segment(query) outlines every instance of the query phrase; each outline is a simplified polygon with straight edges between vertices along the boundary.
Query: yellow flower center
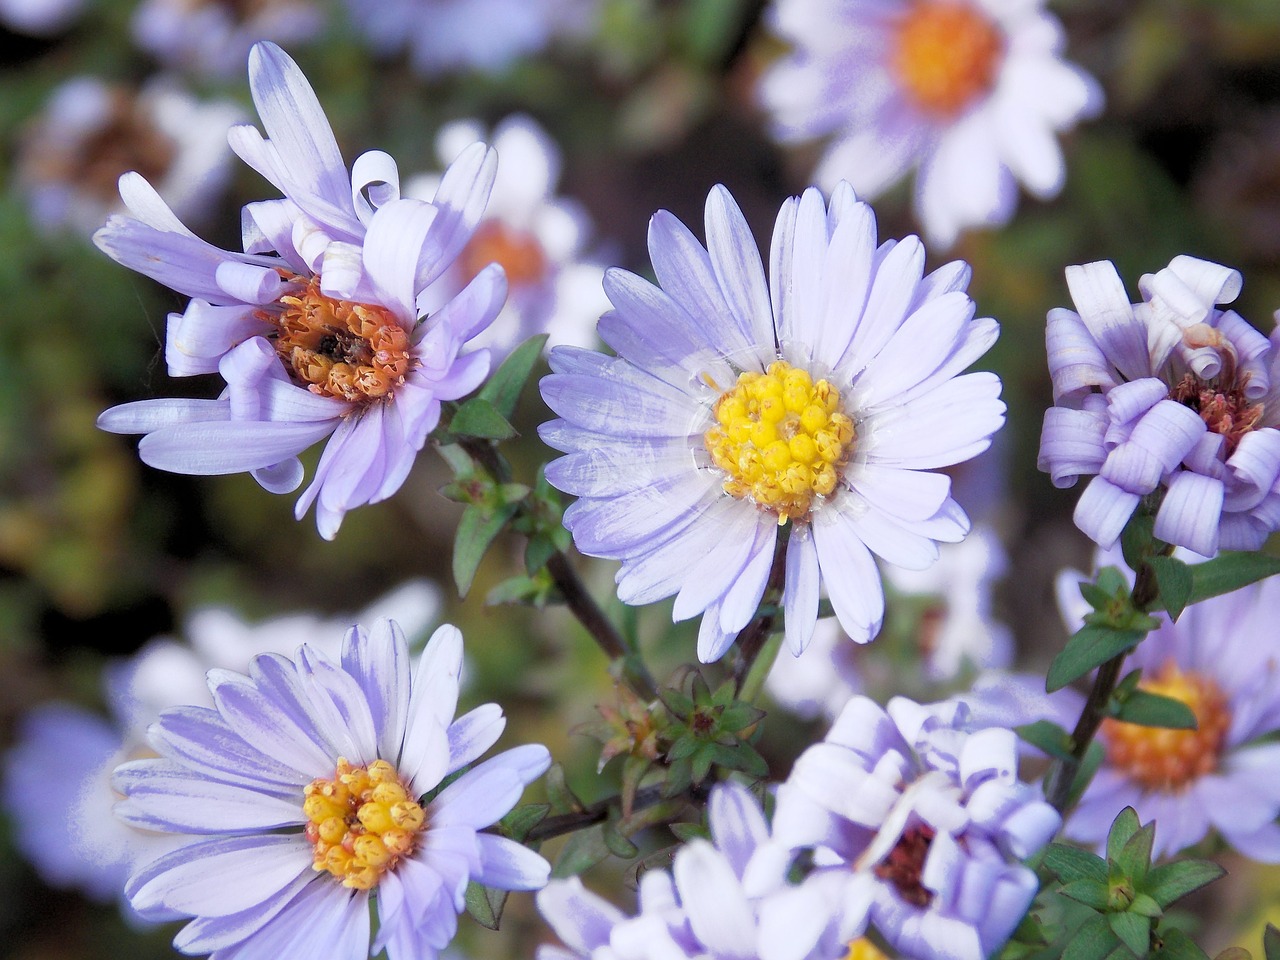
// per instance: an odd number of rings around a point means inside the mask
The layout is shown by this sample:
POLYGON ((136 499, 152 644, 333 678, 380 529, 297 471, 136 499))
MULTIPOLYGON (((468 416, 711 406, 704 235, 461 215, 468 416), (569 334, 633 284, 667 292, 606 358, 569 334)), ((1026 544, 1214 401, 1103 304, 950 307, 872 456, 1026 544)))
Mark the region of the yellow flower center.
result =
POLYGON ((738 499, 748 499, 777 515, 779 526, 791 519, 807 519, 815 497, 827 497, 835 490, 841 471, 851 456, 855 433, 853 421, 841 411, 839 393, 825 378, 815 383, 807 372, 779 359, 770 365, 766 373, 742 372, 735 387, 720 395, 712 410, 717 423, 704 434, 704 442, 714 464, 727 475, 723 490, 738 499))
POLYGON ((317 871, 327 871, 349 888, 367 890, 377 885, 384 873, 394 868, 400 858, 411 854, 426 821, 422 807, 412 799, 394 767, 384 760, 377 760, 365 767, 354 767, 344 758, 339 758, 333 779, 316 778, 305 788, 303 810, 308 820, 305 831, 314 851, 313 868, 317 871))
POLYGON ((845 954, 841 960, 889 960, 889 957, 870 940, 866 937, 861 937, 851 941, 845 954))
POLYGON ((381 399, 402 383, 411 366, 409 335, 395 316, 384 307, 334 299, 321 293, 318 278, 312 278, 299 293, 280 298, 283 311, 274 321, 278 327, 274 347, 296 379, 315 393, 351 402, 365 402, 381 399))
POLYGON ((1182 672, 1171 659, 1154 678, 1144 680, 1138 685, 1140 689, 1177 700, 1187 705, 1196 716, 1197 730, 1181 730, 1148 727, 1109 719, 1104 722, 1101 729, 1109 763, 1145 788, 1166 791, 1176 790, 1217 768, 1223 742, 1231 720, 1227 699, 1211 679, 1195 672, 1182 672))
POLYGON ((916 0, 898 22, 889 61, 903 89, 922 111, 945 119, 956 116, 975 99, 992 88, 1004 46, 1000 31, 990 19, 967 3, 950 0, 916 0))
POLYGON ((503 267, 510 285, 516 287, 540 282, 547 274, 547 260, 542 245, 533 234, 513 228, 497 220, 489 220, 480 224, 459 258, 463 273, 468 281, 491 263, 497 263, 503 267))

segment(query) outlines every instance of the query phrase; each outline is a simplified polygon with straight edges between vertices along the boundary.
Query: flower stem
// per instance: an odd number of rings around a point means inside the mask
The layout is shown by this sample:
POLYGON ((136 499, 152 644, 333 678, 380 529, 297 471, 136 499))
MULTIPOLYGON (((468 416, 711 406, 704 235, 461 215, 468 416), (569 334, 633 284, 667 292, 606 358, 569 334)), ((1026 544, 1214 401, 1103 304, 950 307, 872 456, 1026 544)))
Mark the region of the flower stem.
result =
MULTIPOLYGON (((531 829, 525 838, 525 842, 542 841, 586 828, 609 819, 610 810, 622 804, 622 796, 614 795, 598 801, 578 811, 545 818, 531 829)), ((664 785, 658 784, 636 791, 632 811, 644 809, 680 797, 667 797, 663 795, 664 785)), ((699 788, 691 787, 686 799, 705 799, 705 794, 699 788)))
MULTIPOLYGON (((1060 814, 1064 811, 1078 772, 1091 743, 1107 714, 1107 708, 1120 676, 1121 669, 1129 652, 1125 650, 1103 663, 1098 670, 1077 723, 1071 735, 1071 759, 1058 762, 1046 779, 1046 799, 1060 814)), ((1144 611, 1158 598, 1158 586, 1152 567, 1145 563, 1140 563, 1131 597, 1134 608, 1144 611)))
MULTIPOLYGON (((786 541, 780 537, 777 542, 770 572, 764 595, 767 612, 759 614, 738 634, 737 641, 739 655, 734 667, 735 696, 741 697, 755 662, 773 630, 777 615, 777 605, 781 600, 781 594, 785 573, 785 557, 786 541)), ((752 700, 758 691, 752 691, 752 700)))

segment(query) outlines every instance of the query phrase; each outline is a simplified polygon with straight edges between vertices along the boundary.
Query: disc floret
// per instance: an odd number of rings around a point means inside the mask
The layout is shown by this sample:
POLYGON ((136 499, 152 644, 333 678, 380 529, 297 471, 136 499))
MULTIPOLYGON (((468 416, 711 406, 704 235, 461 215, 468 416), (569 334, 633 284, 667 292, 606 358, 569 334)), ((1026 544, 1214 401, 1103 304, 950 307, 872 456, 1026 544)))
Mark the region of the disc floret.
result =
POLYGON ((1003 41, 999 29, 989 18, 966 3, 949 0, 919 0, 913 3, 897 24, 891 61, 894 72, 907 95, 924 112, 943 118, 952 118, 974 101, 991 91, 1003 51, 1003 41))
POLYGON ((851 457, 856 434, 852 419, 840 410, 840 393, 825 379, 814 380, 808 372, 778 359, 763 373, 747 371, 740 374, 736 385, 718 398, 712 411, 716 422, 703 436, 713 463, 726 474, 723 490, 736 498, 749 500, 777 515, 779 524, 808 518, 815 498, 830 496, 835 491, 842 470, 851 457))

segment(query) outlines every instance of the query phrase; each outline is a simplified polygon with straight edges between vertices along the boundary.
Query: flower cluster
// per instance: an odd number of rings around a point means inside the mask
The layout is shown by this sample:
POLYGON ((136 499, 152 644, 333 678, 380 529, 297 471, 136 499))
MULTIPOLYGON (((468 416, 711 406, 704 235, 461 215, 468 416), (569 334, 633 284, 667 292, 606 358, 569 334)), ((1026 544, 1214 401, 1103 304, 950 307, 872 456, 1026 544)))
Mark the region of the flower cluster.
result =
POLYGON ((1257 550, 1280 522, 1280 384, 1273 383, 1277 357, 1275 332, 1269 341, 1232 310, 1218 309, 1238 296, 1242 282, 1239 273, 1219 265, 1181 255, 1158 273, 1141 278, 1142 303, 1131 304, 1114 266, 1107 261, 1067 268, 1067 281, 1078 312, 1058 308, 1049 314, 1046 335, 1055 405, 1045 413, 1038 466, 1060 487, 1071 486, 1082 476, 1094 474, 1075 507, 1076 525, 1102 547, 1111 547, 1143 497, 1163 493, 1155 520, 1155 537, 1208 557, 1220 549, 1257 550))
POLYGON ((275 45, 260 42, 250 54, 250 84, 268 136, 247 125, 231 128, 231 148, 284 194, 284 198, 248 204, 243 215, 244 253, 222 251, 192 235, 141 175, 128 174, 119 185, 132 217, 112 217, 94 239, 112 258, 192 298, 184 313, 170 315, 165 358, 174 377, 218 372, 227 384, 218 400, 147 400, 111 408, 98 419, 101 428, 115 432, 146 434, 139 447, 142 460, 160 469, 203 475, 248 472, 270 492, 291 492, 304 478, 299 452, 329 436, 312 481, 297 503, 298 517, 316 503, 318 529, 331 539, 350 508, 385 499, 398 490, 440 415, 442 401, 460 397, 477 387, 490 369, 487 351, 458 355, 464 344, 497 316, 507 287, 500 266, 483 268, 460 293, 422 320, 418 300, 462 252, 483 212, 497 161, 491 150, 476 143, 449 167, 431 203, 400 198, 396 165, 380 150, 361 154, 348 174, 319 102, 296 65, 275 45))

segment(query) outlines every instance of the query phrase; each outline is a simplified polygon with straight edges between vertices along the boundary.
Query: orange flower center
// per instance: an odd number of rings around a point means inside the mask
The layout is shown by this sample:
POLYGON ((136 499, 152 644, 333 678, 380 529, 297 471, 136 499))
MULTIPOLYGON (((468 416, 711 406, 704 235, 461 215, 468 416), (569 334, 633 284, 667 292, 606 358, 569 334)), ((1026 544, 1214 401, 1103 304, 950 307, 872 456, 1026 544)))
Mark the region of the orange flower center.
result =
POLYGON ((903 89, 921 110, 941 118, 953 118, 979 96, 991 91, 1003 51, 1003 40, 1000 30, 989 18, 966 3, 949 0, 916 0, 898 22, 890 56, 892 68, 903 89))
POLYGON ((893 884, 904 901, 919 907, 927 907, 932 901, 934 894, 924 886, 922 880, 925 860, 935 832, 931 827, 921 824, 907 829, 885 859, 872 869, 876 876, 893 884))
POLYGON ((353 767, 345 758, 338 758, 334 779, 316 778, 304 790, 305 835, 313 846, 313 869, 330 873, 351 889, 367 890, 377 885, 383 875, 395 867, 401 857, 411 854, 426 821, 422 807, 412 799, 394 767, 384 760, 377 760, 365 767, 353 767))
POLYGON ((514 287, 538 283, 546 276, 548 263, 543 247, 532 233, 512 228, 498 220, 489 220, 480 224, 460 256, 460 263, 465 277, 469 280, 491 263, 497 263, 503 267, 510 285, 514 287))
POLYGON ((300 293, 283 296, 279 302, 285 309, 274 321, 279 329, 274 341, 277 352, 298 381, 315 393, 351 402, 367 402, 383 398, 403 381, 411 366, 409 335, 392 313, 383 307, 334 299, 320 293, 318 278, 312 278, 300 293))
POLYGON ((1182 672, 1171 659, 1154 678, 1142 680, 1138 688, 1185 703, 1195 714, 1198 729, 1182 730, 1149 727, 1110 719, 1104 721, 1101 732, 1110 764, 1147 789, 1173 791, 1217 768, 1223 742, 1231 720, 1227 699, 1211 679, 1195 672, 1182 672))

